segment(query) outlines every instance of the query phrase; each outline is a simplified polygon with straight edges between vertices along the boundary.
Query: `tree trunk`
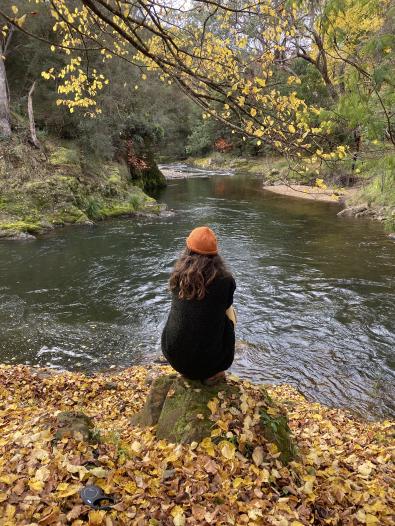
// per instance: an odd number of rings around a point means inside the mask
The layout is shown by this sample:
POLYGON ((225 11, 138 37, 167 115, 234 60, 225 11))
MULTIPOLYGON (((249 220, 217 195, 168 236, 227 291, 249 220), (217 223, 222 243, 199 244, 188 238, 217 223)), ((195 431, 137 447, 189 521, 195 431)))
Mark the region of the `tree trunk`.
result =
POLYGON ((353 155, 352 170, 352 172, 354 172, 358 158, 359 153, 361 144, 361 129, 362 131, 361 125, 358 125, 355 129, 353 133, 355 144, 355 151, 353 155))
POLYGON ((28 96, 28 113, 30 129, 30 134, 31 142, 36 148, 40 148, 40 144, 37 138, 34 118, 33 105, 32 97, 35 87, 36 81, 34 81, 29 91, 28 96))
POLYGON ((0 136, 7 137, 11 137, 11 126, 10 111, 8 91, 6 72, 5 67, 3 55, 3 47, 0 41, 0 136))

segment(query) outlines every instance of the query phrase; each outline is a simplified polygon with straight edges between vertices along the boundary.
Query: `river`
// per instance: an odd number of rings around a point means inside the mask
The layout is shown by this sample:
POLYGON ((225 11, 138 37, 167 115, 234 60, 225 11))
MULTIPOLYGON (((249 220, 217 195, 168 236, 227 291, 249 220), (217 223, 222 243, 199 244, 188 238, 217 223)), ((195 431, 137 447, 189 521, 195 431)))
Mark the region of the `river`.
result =
POLYGON ((380 224, 367 220, 336 218, 337 205, 286 198, 262 191, 260 178, 207 172, 181 167, 193 177, 183 180, 173 180, 157 198, 176 213, 168 217, 120 219, 101 223, 93 227, 70 227, 33 242, 0 242, 0 361, 7 363, 21 363, 90 372, 116 367, 150 363, 160 350, 160 336, 170 303, 167 280, 175 259, 183 247, 186 235, 195 226, 207 224, 218 233, 221 251, 237 279, 235 302, 239 315, 237 338, 244 342, 238 351, 233 368, 233 373, 259 382, 292 384, 311 399, 333 406, 347 407, 363 417, 378 418, 395 416, 395 244, 386 237, 380 224))

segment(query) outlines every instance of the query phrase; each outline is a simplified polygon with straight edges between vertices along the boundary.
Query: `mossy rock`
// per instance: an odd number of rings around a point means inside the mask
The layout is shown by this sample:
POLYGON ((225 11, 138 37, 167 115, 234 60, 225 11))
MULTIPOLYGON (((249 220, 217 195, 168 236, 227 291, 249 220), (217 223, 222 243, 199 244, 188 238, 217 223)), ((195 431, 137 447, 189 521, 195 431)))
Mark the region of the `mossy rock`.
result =
POLYGON ((155 161, 151 159, 149 168, 143 171, 143 190, 149 192, 158 189, 166 187, 167 184, 166 179, 162 172, 159 169, 155 161))
POLYGON ((133 416, 130 423, 146 427, 147 426, 152 426, 157 424, 166 398, 169 390, 176 376, 168 375, 170 376, 161 376, 154 381, 153 383, 145 404, 141 412, 133 416))
POLYGON ((19 233, 25 232, 31 234, 38 234, 42 232, 42 227, 39 223, 20 220, 15 221, 7 222, 0 221, 0 228, 4 233, 3 237, 10 237, 19 233))
POLYGON ((135 207, 133 203, 125 201, 118 202, 108 202, 102 206, 99 213, 100 217, 104 219, 109 218, 121 216, 127 216, 133 214, 135 211, 135 207))
POLYGON ((211 413, 207 405, 221 390, 227 397, 237 396, 237 388, 224 382, 211 386, 204 386, 201 382, 189 380, 173 375, 159 377, 153 381, 146 403, 141 412, 132 418, 132 424, 144 426, 156 426, 156 437, 176 443, 189 443, 201 440, 209 435, 214 424, 209 418, 211 413))
POLYGON ((157 425, 156 434, 158 439, 166 439, 171 442, 180 443, 190 443, 195 441, 199 442, 204 438, 209 436, 214 426, 214 422, 209 418, 211 414, 207 404, 211 400, 221 392, 228 398, 237 398, 238 391, 236 387, 225 382, 219 383, 213 386, 204 386, 200 381, 192 381, 178 378, 171 385, 163 405, 157 425))
MULTIPOLYGON (((210 435, 216 423, 208 406, 209 402, 216 398, 228 401, 236 412, 240 404, 241 391, 238 382, 221 382, 212 386, 206 386, 198 381, 187 380, 179 376, 171 375, 157 377, 152 384, 145 404, 142 410, 132 418, 132 425, 149 426, 156 426, 156 435, 158 439, 164 439, 174 443, 187 443, 198 442, 210 435)), ((259 399, 262 403, 261 418, 258 427, 258 434, 265 441, 275 444, 280 453, 280 459, 286 464, 296 456, 296 449, 292 439, 286 415, 283 409, 276 405, 263 386, 258 388, 259 399)), ((241 424, 235 419, 236 428, 241 424)))
POLYGON ((62 412, 57 415, 57 424, 58 428, 55 435, 55 440, 61 440, 64 438, 73 438, 89 442, 94 441, 94 432, 93 434, 94 425, 92 419, 83 413, 71 412, 65 411, 67 412, 62 412))
POLYGON ((53 213, 48 216, 51 223, 57 225, 61 225, 79 223, 83 223, 89 220, 88 219, 87 215, 81 210, 75 206, 67 204, 65 207, 57 210, 53 213))
POLYGON ((135 183, 131 179, 128 166, 124 163, 100 161, 99 157, 82 155, 76 144, 71 141, 55 143, 49 139, 43 141, 44 150, 48 153, 48 158, 44 157, 42 152, 31 148, 23 139, 14 134, 12 140, 0 144, 0 237, 10 239, 30 238, 36 235, 41 235, 57 226, 69 224, 88 224, 93 220, 99 220, 121 216, 127 217, 142 214, 160 213, 161 208, 144 193, 142 188, 154 189, 164 184, 165 180, 150 153, 147 173, 141 173, 135 183))
POLYGON ((136 185, 141 187, 142 190, 146 192, 151 192, 158 189, 166 187, 167 184, 166 179, 155 161, 153 154, 148 149, 143 156, 146 164, 146 168, 140 168, 130 167, 130 174, 131 178, 136 185))

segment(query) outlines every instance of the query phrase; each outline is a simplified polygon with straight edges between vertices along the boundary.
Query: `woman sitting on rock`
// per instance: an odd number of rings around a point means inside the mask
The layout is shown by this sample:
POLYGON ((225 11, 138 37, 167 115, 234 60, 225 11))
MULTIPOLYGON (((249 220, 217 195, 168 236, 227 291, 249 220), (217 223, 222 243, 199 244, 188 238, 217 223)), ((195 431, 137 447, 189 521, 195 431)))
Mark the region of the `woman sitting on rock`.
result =
POLYGON ((235 280, 227 269, 223 260, 218 254, 217 240, 213 231, 207 227, 198 227, 191 232, 186 241, 186 248, 176 264, 170 278, 170 288, 172 292, 172 303, 168 319, 162 334, 162 352, 173 368, 188 379, 200 380, 206 384, 212 384, 225 379, 225 370, 230 367, 234 359, 235 337, 234 327, 236 323, 235 312, 233 308, 233 295, 236 287, 235 280))

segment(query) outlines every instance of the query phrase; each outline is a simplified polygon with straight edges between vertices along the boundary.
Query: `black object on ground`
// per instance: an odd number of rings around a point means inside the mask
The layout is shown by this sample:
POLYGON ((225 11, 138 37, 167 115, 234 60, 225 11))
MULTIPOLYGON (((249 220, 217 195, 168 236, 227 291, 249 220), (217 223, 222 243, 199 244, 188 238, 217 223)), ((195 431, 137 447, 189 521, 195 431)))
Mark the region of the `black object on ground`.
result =
POLYGON ((84 503, 90 506, 95 509, 100 510, 110 510, 115 503, 114 498, 105 494, 99 486, 93 485, 89 485, 81 489, 80 496, 84 503), (110 504, 102 505, 101 506, 101 502, 103 502, 106 501, 110 504))

